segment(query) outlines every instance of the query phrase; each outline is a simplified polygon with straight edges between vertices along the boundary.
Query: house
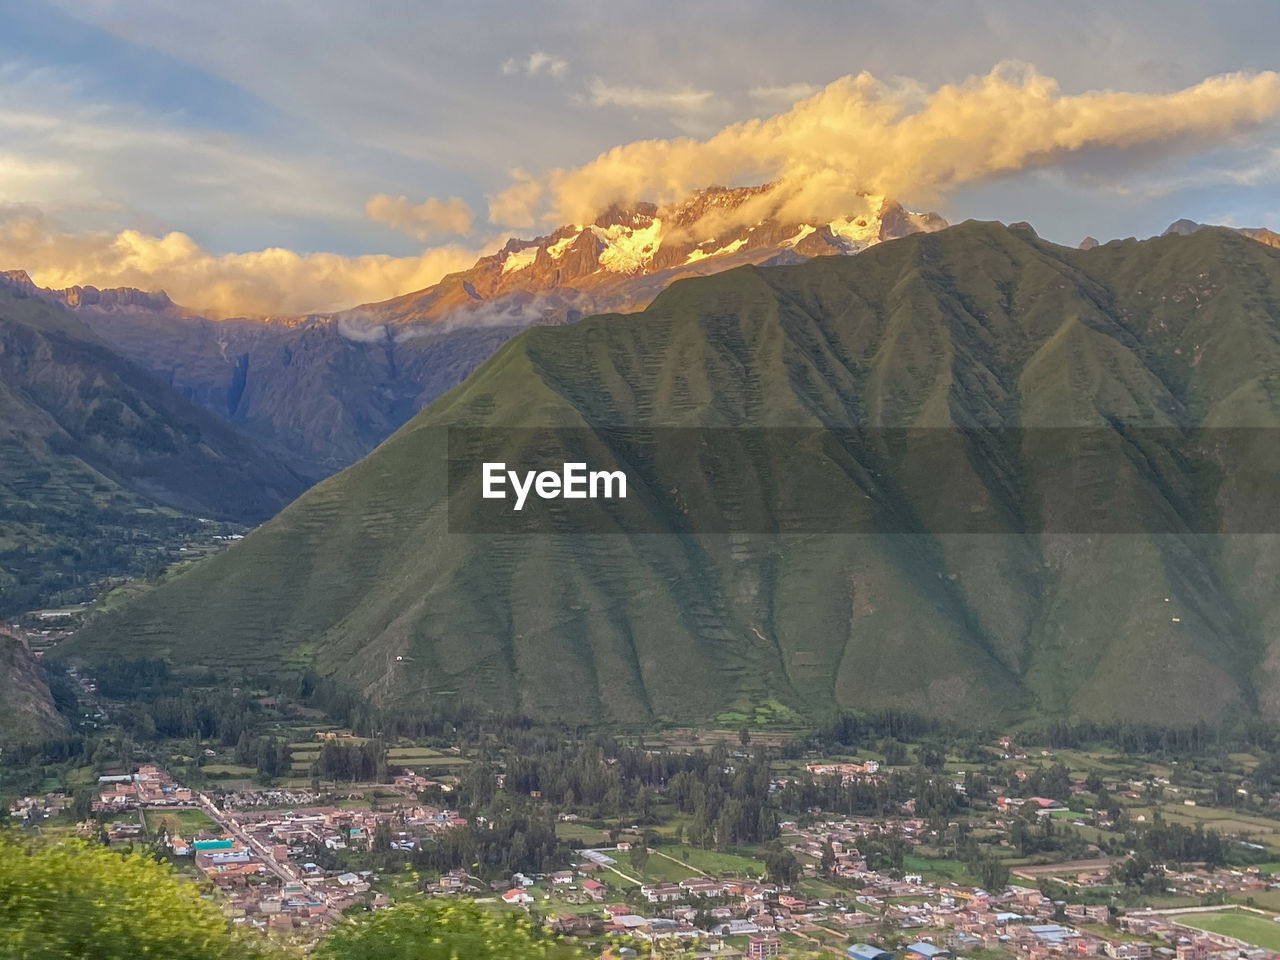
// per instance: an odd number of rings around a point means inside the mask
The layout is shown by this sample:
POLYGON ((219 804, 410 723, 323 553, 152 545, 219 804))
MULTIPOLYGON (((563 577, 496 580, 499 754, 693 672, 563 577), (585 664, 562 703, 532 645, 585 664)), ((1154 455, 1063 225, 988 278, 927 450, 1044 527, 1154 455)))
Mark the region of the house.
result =
POLYGON ((550 874, 551 883, 558 885, 565 885, 572 884, 574 880, 574 874, 570 871, 560 871, 550 874))
POLYGON ((1176 960, 1208 960, 1213 950, 1212 942, 1205 938, 1198 938, 1194 940, 1178 944, 1176 951, 1176 960))
POLYGON ((532 896, 523 890, 512 888, 502 895, 503 901, 509 904, 524 905, 530 904, 534 902, 532 896))
POLYGON ((679 887, 684 891, 686 896, 693 897, 711 897, 723 895, 725 891, 725 883, 707 878, 697 877, 683 880, 679 883, 679 887))
POLYGON ((654 903, 670 902, 679 900, 685 895, 683 890, 677 884, 646 884, 641 887, 641 893, 649 902, 654 903))
POLYGON ((749 942, 748 953, 749 960, 770 960, 779 956, 780 946, 780 941, 772 937, 752 937, 749 942))
POLYGON ((593 901, 598 902, 602 901, 606 895, 607 889, 603 883, 592 879, 588 879, 583 882, 582 886, 584 891, 593 901))
POLYGON ((1068 904, 1064 909, 1065 915, 1073 919, 1086 920, 1096 923, 1106 924, 1110 918, 1110 910, 1108 906, 1102 905, 1068 904))

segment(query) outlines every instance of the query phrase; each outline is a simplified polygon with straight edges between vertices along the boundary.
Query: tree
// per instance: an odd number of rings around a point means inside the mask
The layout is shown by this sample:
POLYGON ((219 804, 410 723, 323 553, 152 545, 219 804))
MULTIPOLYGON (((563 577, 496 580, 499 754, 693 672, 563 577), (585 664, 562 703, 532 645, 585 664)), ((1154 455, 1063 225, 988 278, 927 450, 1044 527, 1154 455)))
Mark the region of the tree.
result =
POLYGON ((633 868, 639 873, 643 874, 649 858, 649 851, 647 847, 644 843, 635 843, 631 848, 629 856, 630 862, 633 868))
POLYGON ((453 960, 460 957, 469 960, 536 960, 573 955, 558 942, 540 936, 528 919, 515 914, 496 916, 487 914, 473 903, 428 901, 405 903, 356 918, 335 927, 321 943, 315 954, 318 960, 453 960))
POLYGON ((782 885, 789 885, 797 881, 802 874, 801 865, 794 855, 788 850, 777 848, 768 850, 765 855, 766 872, 770 879, 782 885))
POLYGON ((822 848, 820 867, 823 876, 830 876, 832 870, 836 861, 836 856, 832 844, 828 841, 824 841, 822 848))
POLYGON ((880 748, 884 758, 885 764, 889 766, 896 766, 901 765, 906 762, 907 754, 906 747, 900 742, 892 738, 888 738, 881 743, 880 748))
POLYGON ((202 899, 199 885, 177 878, 169 867, 141 854, 121 855, 107 849, 74 840, 25 844, 14 838, 0 835, 0 956, 39 960, 62 960, 68 956, 107 960, 153 956, 181 960, 248 960, 270 956, 266 944, 234 930, 215 903, 202 899))

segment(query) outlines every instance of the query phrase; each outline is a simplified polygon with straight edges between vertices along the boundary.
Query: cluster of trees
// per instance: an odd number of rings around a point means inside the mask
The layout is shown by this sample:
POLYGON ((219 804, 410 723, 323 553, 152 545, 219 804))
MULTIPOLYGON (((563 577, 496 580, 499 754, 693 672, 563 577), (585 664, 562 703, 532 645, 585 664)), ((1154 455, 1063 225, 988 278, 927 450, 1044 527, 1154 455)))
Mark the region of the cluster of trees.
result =
POLYGON ((778 837, 777 813, 770 797, 770 768, 763 755, 726 766, 723 760, 717 761, 713 753, 707 763, 682 770, 671 777, 667 789, 667 795, 681 812, 693 814, 687 833, 688 842, 694 846, 724 848, 737 844, 766 842, 778 837))
MULTIPOLYGON (((777 816, 769 794, 770 772, 763 754, 731 756, 723 742, 704 754, 652 751, 623 745, 608 737, 596 736, 580 741, 550 736, 529 735, 513 748, 506 762, 505 786, 508 793, 527 795, 537 790, 543 799, 563 808, 589 808, 601 817, 614 818, 629 812, 638 823, 654 823, 659 796, 664 795, 681 811, 693 816, 686 838, 694 845, 723 847, 771 840, 777 833, 777 816)), ((483 783, 472 783, 471 776, 491 781, 491 772, 481 764, 474 764, 463 784, 462 796, 467 799, 486 789, 483 783)))
POLYGON ((515 872, 548 872, 562 866, 570 852, 556 837, 554 815, 547 810, 520 804, 493 813, 492 817, 474 817, 468 826, 445 831, 422 843, 411 858, 416 868, 443 872, 461 867, 485 877, 508 877, 515 872))
POLYGON ((386 746, 381 740, 352 741, 331 740, 325 742, 311 769, 311 776, 329 780, 354 782, 359 781, 384 782, 389 779, 386 746))
MULTIPOLYGON (((1133 847, 1138 854, 1145 855, 1153 861, 1203 862, 1210 870, 1226 865, 1230 856, 1234 853, 1233 846, 1216 831, 1205 831, 1203 823, 1197 823, 1194 828, 1183 824, 1165 822, 1157 808, 1150 823, 1136 825, 1133 847)), ((1246 853, 1249 849, 1236 846, 1240 862, 1259 861, 1266 858, 1265 851, 1253 858, 1246 853)))
POLYGON ((1008 840, 1022 857, 1055 851, 1061 852, 1065 859, 1077 859, 1085 855, 1088 845, 1080 833, 1068 827, 1061 827, 1049 816, 1038 817, 1034 806, 1028 805, 1023 807, 1020 815, 1011 818, 1008 830, 1008 840))
POLYGON ((291 769, 292 757, 288 742, 280 738, 261 736, 251 738, 247 731, 242 733, 235 746, 234 758, 237 764, 254 767, 261 777, 275 777, 287 775, 291 769))
POLYGON ((1099 743, 1108 743, 1129 754, 1173 754, 1186 755, 1201 752, 1218 744, 1223 738, 1240 735, 1242 731, 1232 734, 1201 722, 1182 728, 1171 728, 1120 722, 1104 723, 1085 721, 1073 723, 1055 721, 1041 728, 1024 730, 1019 738, 1028 743, 1043 744, 1052 748, 1080 748, 1099 743))
MULTIPOLYGON (((794 778, 781 792, 778 803, 786 810, 804 810, 815 807, 831 812, 852 816, 870 816, 883 817, 901 813, 903 804, 915 800, 915 813, 925 819, 952 816, 970 803, 972 794, 956 791, 951 778, 933 773, 922 768, 914 771, 896 771, 875 780, 854 780, 843 784, 839 776, 794 778)), ((985 792, 985 781, 977 785, 985 792)))

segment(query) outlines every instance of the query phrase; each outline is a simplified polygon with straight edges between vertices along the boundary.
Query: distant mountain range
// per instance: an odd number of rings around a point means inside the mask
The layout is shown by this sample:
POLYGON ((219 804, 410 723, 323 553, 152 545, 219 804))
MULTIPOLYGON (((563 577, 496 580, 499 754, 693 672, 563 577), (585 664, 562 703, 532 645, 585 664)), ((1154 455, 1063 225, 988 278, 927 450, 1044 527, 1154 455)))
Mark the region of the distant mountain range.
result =
MULTIPOLYGON (((810 257, 856 253, 881 241, 946 226, 938 215, 910 213, 892 201, 870 200, 874 214, 821 224, 785 223, 768 217, 747 225, 735 225, 744 205, 760 199, 766 188, 712 188, 663 209, 650 204, 610 208, 588 225, 568 225, 535 240, 510 240, 502 250, 426 289, 333 314, 284 318, 211 320, 175 304, 163 293, 78 287, 38 292, 47 300, 72 310, 103 340, 162 379, 185 398, 232 423, 283 458, 295 470, 315 482, 356 461, 439 395, 458 384, 517 332, 532 325, 568 323, 597 312, 640 310, 675 279, 718 272, 745 264, 802 262, 810 257)), ((9 284, 34 291, 25 273, 8 273, 9 284)))
MULTIPOLYGON (((149 656, 256 672, 312 666, 387 705, 421 706, 454 696, 548 717, 629 722, 735 716, 773 698, 813 716, 839 706, 898 708, 963 719, 1049 716, 1181 725, 1242 715, 1280 719, 1280 537, 1203 535, 1202 518, 1243 526, 1253 495, 1219 464, 1205 431, 1239 427, 1254 469, 1280 472, 1274 429, 1280 424, 1280 251, 1219 227, 1075 250, 1042 241, 1028 226, 970 223, 882 243, 856 257, 821 257, 793 266, 747 266, 672 284, 641 313, 525 330, 356 465, 317 485, 243 541, 88 626, 58 652, 73 657, 149 656), (821 491, 828 511, 873 504, 896 524, 877 534, 504 535, 450 532, 447 426, 478 428, 550 425, 583 427, 610 445, 615 428, 784 426, 853 431, 846 470, 821 491), (992 518, 1034 518, 1030 529, 977 538, 919 525, 918 475, 928 460, 913 438, 885 445, 877 428, 928 427, 968 452, 931 481, 992 518), (1065 497, 1082 495, 1114 516, 1137 518, 1136 533, 1050 532, 1065 497), (995 427, 1018 427, 1010 444, 990 446, 995 427)), ((453 278, 440 286, 492 300, 524 270, 545 278, 553 250, 595 249, 596 275, 612 223, 513 246, 479 269, 495 286, 453 278)), ((688 506, 659 461, 637 461, 637 492, 659 528, 683 530, 688 506)), ((783 495, 808 462, 803 456, 742 461, 766 504, 783 495)), ((624 225, 632 242, 662 216, 642 210, 624 225)), ((389 330, 413 315, 407 300, 376 315, 389 330)), ((782 256, 777 237, 757 248, 764 263, 782 256)))
MULTIPOLYGON (((1230 228, 1241 234, 1273 248, 1280 248, 1280 234, 1265 228, 1230 228)), ((1186 219, 1179 219, 1170 225, 1162 235, 1189 235, 1210 226, 1186 219)))

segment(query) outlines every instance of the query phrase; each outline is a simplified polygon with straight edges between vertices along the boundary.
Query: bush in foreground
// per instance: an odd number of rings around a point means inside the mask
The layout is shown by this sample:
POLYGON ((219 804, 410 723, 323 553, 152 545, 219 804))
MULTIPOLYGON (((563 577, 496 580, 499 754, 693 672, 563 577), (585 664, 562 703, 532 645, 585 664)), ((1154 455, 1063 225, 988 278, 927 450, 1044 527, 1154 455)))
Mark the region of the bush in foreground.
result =
POLYGON ((408 903, 378 911, 363 918, 334 928, 318 948, 315 956, 324 960, 487 960, 548 960, 573 956, 565 946, 540 935, 527 919, 515 914, 491 915, 470 901, 426 901, 419 903, 408 903))
POLYGON ((249 934, 234 930, 220 909, 202 896, 199 886, 176 877, 170 868, 140 854, 124 855, 78 840, 25 842, 20 838, 0 833, 0 957, 4 960, 120 960, 153 957, 169 960, 260 960, 268 955, 268 946, 249 934))

